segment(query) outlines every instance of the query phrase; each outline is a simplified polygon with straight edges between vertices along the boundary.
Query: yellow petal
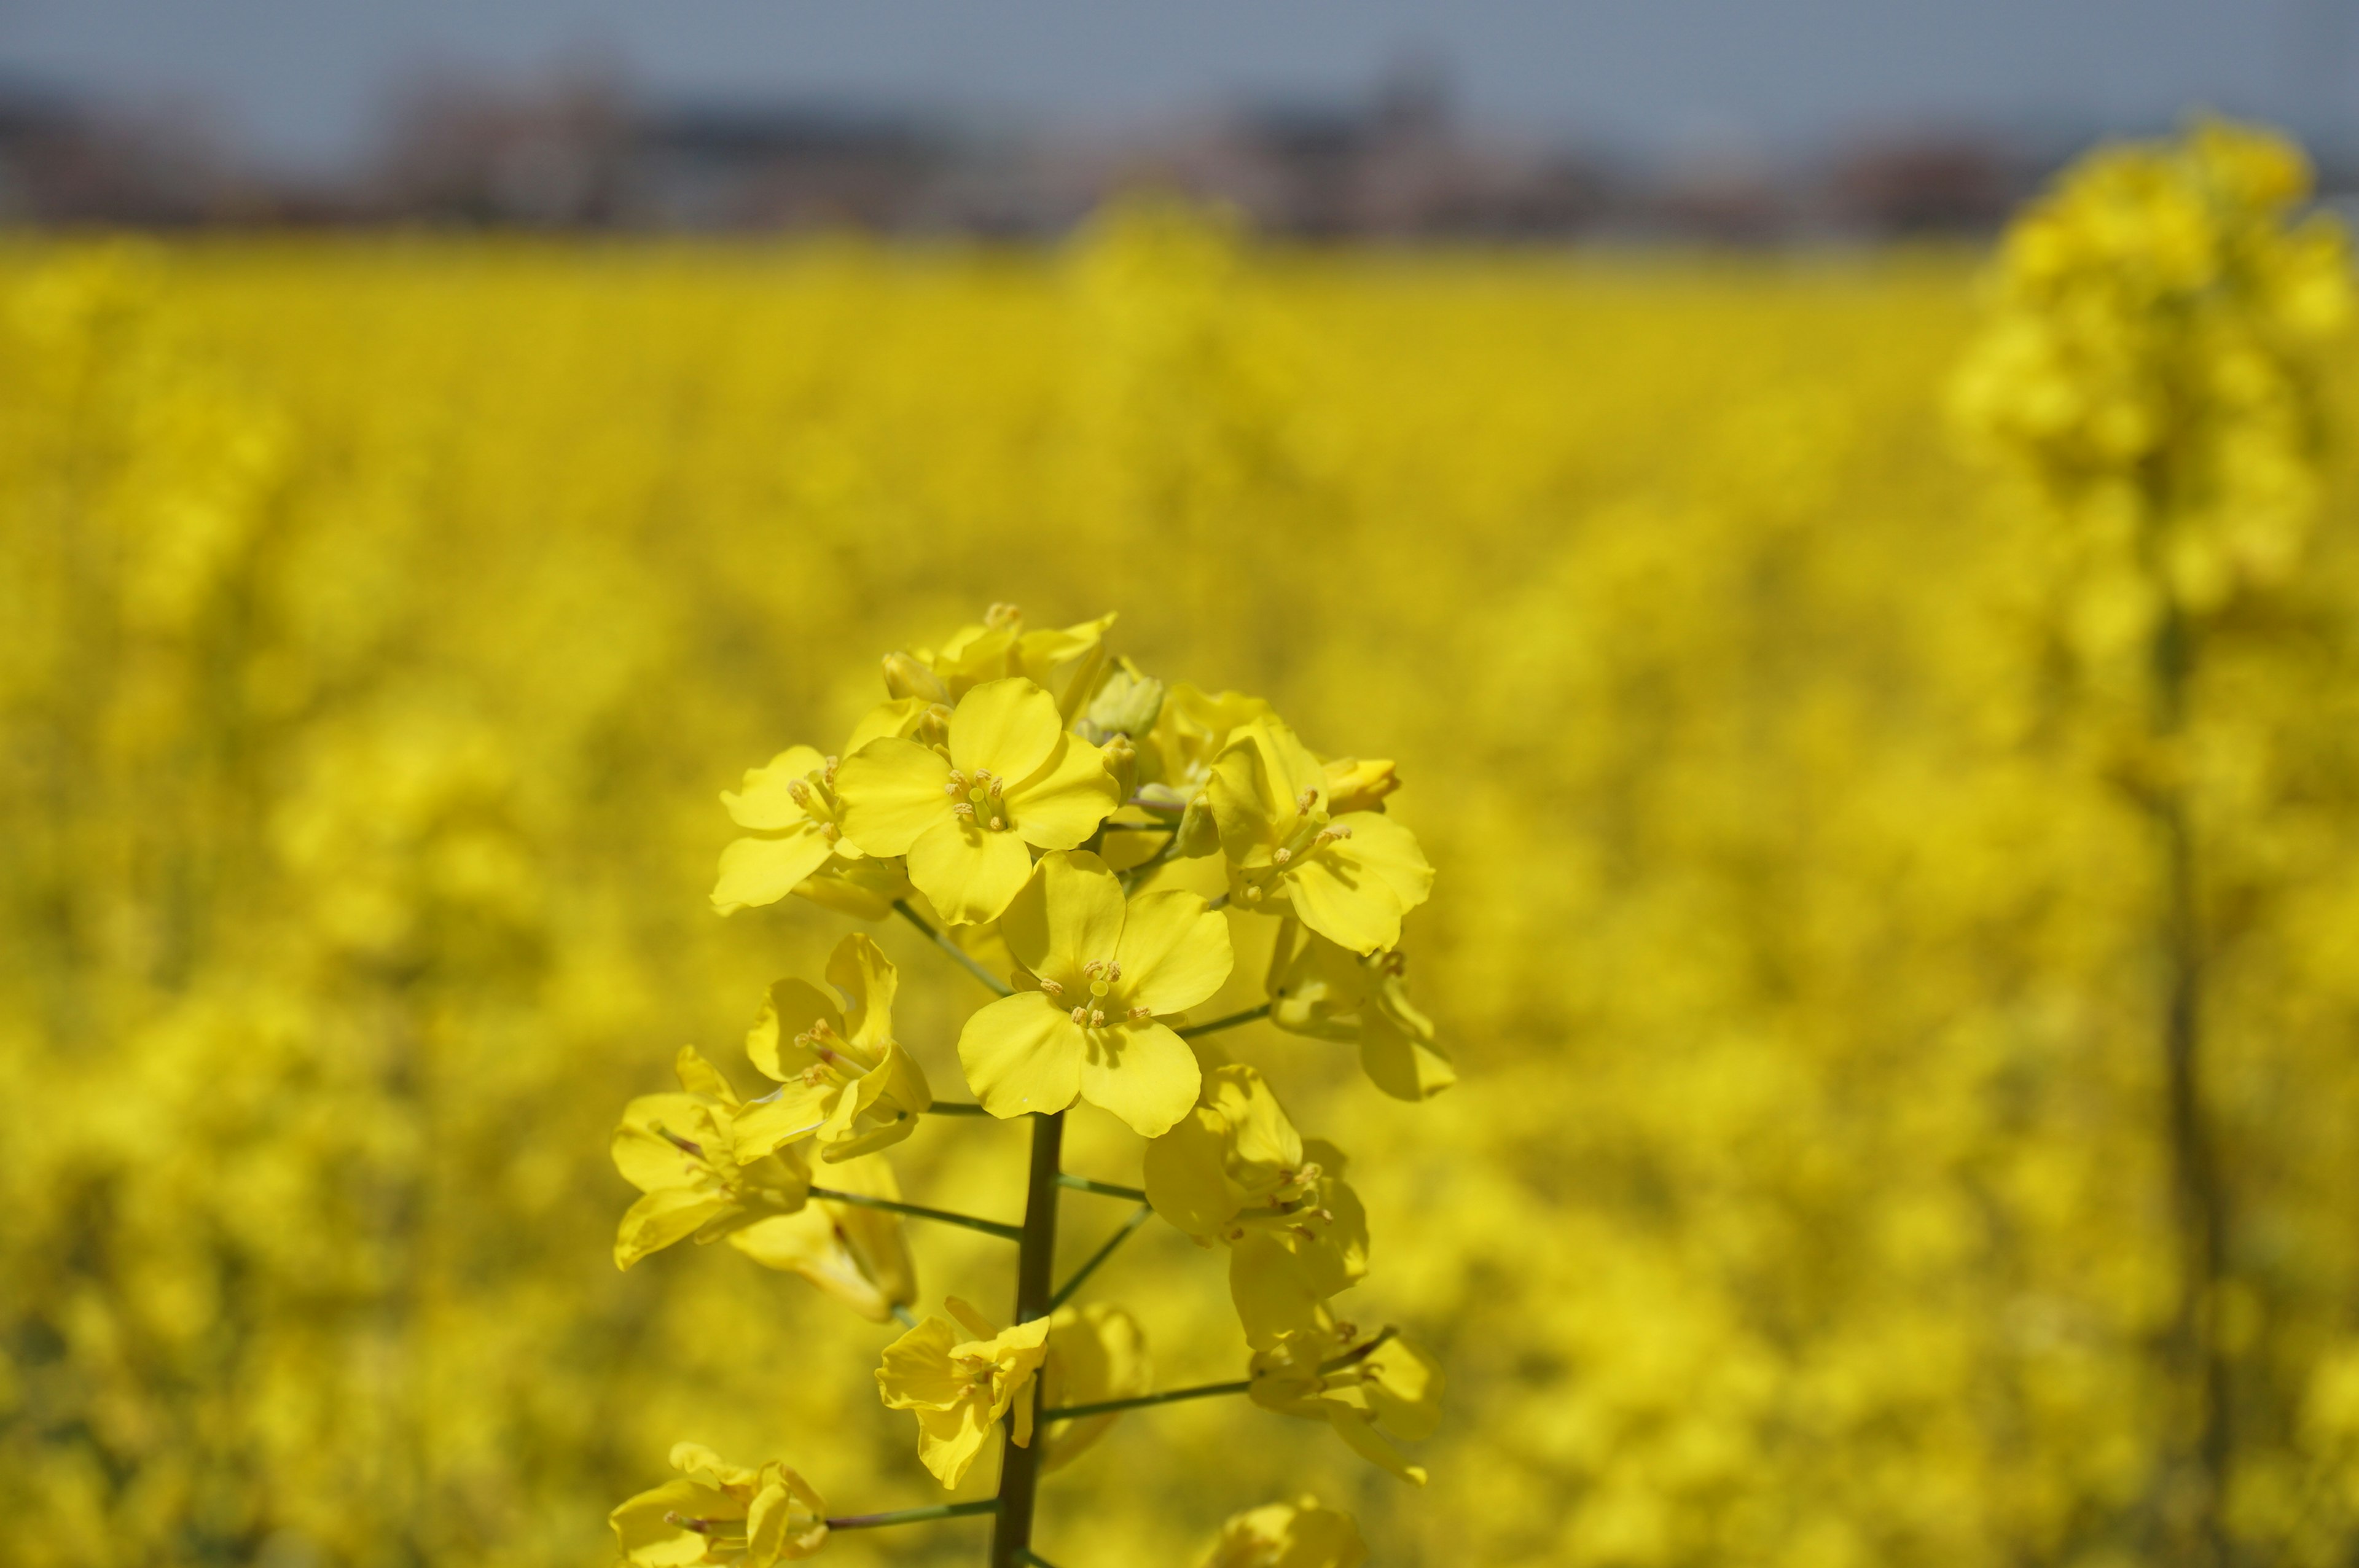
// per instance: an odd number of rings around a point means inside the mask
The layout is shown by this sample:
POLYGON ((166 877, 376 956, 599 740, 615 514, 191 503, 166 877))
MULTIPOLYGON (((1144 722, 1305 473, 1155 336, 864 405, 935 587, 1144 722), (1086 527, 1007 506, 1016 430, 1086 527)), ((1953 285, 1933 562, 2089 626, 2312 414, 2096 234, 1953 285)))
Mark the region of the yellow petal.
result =
POLYGON ((766 1217, 728 1235, 729 1245, 765 1268, 799 1274, 822 1292, 838 1299, 864 1318, 879 1323, 890 1320, 893 1300, 863 1269, 858 1259, 838 1234, 833 1211, 842 1206, 816 1203, 794 1214, 766 1217))
POLYGON ((1392 889, 1404 913, 1423 903, 1430 894, 1435 874, 1412 832, 1387 815, 1357 811, 1334 818, 1334 826, 1350 828, 1351 837, 1332 846, 1326 853, 1333 853, 1357 875, 1373 877, 1392 889))
MULTIPOLYGON (((1082 1307, 1065 1305, 1053 1314, 1040 1375, 1042 1406, 1052 1409, 1145 1394, 1152 1388, 1152 1366, 1142 1327, 1126 1311, 1111 1303, 1094 1303, 1082 1307)), ((1044 1434, 1043 1474, 1066 1465, 1099 1439, 1120 1416, 1118 1412, 1074 1421, 1051 1422, 1044 1434)))
POLYGON ((966 1078, 980 1101, 994 1117, 1008 1118, 1031 1112, 1052 1113, 1068 1108, 1081 1090, 1083 1031, 1039 992, 1024 992, 993 1002, 972 1015, 962 1031, 957 1049, 966 1078))
POLYGON ((969 690, 960 700, 950 722, 949 745, 952 764, 971 777, 982 769, 1012 785, 1038 771, 1050 756, 1063 732, 1055 699, 1035 683, 1020 676, 984 682, 969 690))
POLYGON ((723 1192, 672 1188, 647 1193, 627 1210, 619 1226, 613 1253, 618 1268, 626 1270, 645 1257, 695 1234, 712 1221, 731 1214, 737 1206, 723 1192))
POLYGON ((745 771, 740 793, 723 792, 721 799, 734 824, 756 831, 777 831, 802 823, 808 813, 793 798, 790 785, 824 767, 824 757, 813 747, 797 745, 777 754, 766 767, 745 771))
POLYGON ((1144 1156, 1144 1184, 1149 1201, 1162 1219, 1201 1239, 1213 1237, 1241 1207, 1239 1194, 1224 1175, 1227 1123, 1218 1111, 1198 1106, 1168 1131, 1148 1142, 1144 1156))
POLYGON ((1323 1294, 1291 1250, 1266 1231, 1250 1229, 1231 1246, 1230 1285, 1234 1303, 1249 1344, 1256 1349, 1268 1349, 1288 1334, 1318 1334, 1332 1324, 1323 1294))
POLYGON ((918 1410, 920 1461, 946 1488, 955 1488, 988 1443, 995 1423, 981 1401, 970 1400, 951 1410, 918 1410))
POLYGON ((973 1341, 989 1341, 998 1338, 1000 1328, 970 1303, 956 1296, 947 1296, 944 1308, 973 1341))
POLYGON ((675 1073, 686 1093, 709 1097, 725 1106, 735 1106, 737 1098, 734 1090, 723 1076, 691 1045, 683 1045, 675 1056, 675 1073))
POLYGON ((781 1091, 777 1098, 756 1103, 734 1119, 731 1129, 732 1155, 739 1163, 749 1163, 821 1130, 843 1091, 842 1086, 831 1084, 806 1086, 796 1082, 781 1091))
POLYGON ((951 801, 945 791, 950 766, 940 753, 909 741, 887 738, 871 741, 840 765, 836 784, 844 835, 869 856, 903 855, 920 834, 950 815, 951 801))
POLYGON ((845 1021, 832 1000, 804 980, 789 978, 774 982, 766 997, 763 1009, 747 1035, 745 1046, 749 1061, 768 1078, 781 1083, 796 1078, 820 1060, 809 1047, 798 1043, 798 1037, 810 1032, 815 1024, 825 1023, 830 1033, 840 1039, 846 1033, 845 1021))
POLYGON ((1407 1441, 1419 1442, 1432 1435, 1440 1422, 1443 1379, 1440 1367, 1423 1349, 1404 1336, 1397 1336, 1372 1353, 1363 1363, 1362 1392, 1383 1431, 1407 1441))
POLYGON ((908 870, 911 881, 946 919, 956 924, 973 924, 998 918, 1027 881, 1033 864, 1023 840, 1012 832, 993 832, 945 814, 908 849, 908 870))
POLYGON ((1015 829, 1027 842, 1046 849, 1071 849, 1088 838, 1122 801, 1121 786, 1106 769, 1099 749, 1060 734, 1047 761, 1038 771, 1006 792, 1015 829))
POLYGON ((1393 889, 1373 877, 1353 876, 1348 867, 1331 855, 1343 845, 1332 845, 1309 857, 1283 880, 1294 914, 1312 931, 1355 953, 1367 954, 1397 945, 1402 908, 1393 889))
POLYGON ((736 1518, 738 1506, 723 1490, 681 1477, 634 1497, 614 1509, 608 1519, 627 1561, 643 1568, 683 1568, 704 1562, 708 1543, 703 1536, 670 1521, 675 1519, 736 1518))
POLYGON ((1147 1007, 1156 1014, 1173 1014, 1210 999, 1228 980, 1234 963, 1227 921, 1220 913, 1207 910, 1205 899, 1189 892, 1169 891, 1145 893, 1130 901, 1114 953, 1123 972, 1119 994, 1125 1004, 1147 1007))
POLYGON ((813 824, 803 823, 780 838, 742 838, 732 842, 723 850, 710 899, 716 912, 725 915, 742 908, 766 905, 783 898, 828 861, 834 850, 813 824))
POLYGON ((1064 986, 1067 1007, 1090 1000, 1082 967, 1086 961, 1114 957, 1123 934, 1125 908, 1119 881, 1098 856, 1081 850, 1046 854, 1033 870, 1030 880, 1006 910, 999 927, 1009 950, 1024 968, 1064 986))
POLYGON ((636 1097, 627 1104, 611 1141, 610 1152, 619 1172, 643 1193, 679 1187, 700 1180, 699 1161, 723 1158, 727 1152, 727 1135, 713 1113, 714 1106, 703 1097, 684 1093, 666 1093, 636 1097), (683 1139, 698 1148, 682 1150, 670 1138, 683 1139))
POLYGON ((890 700, 871 710, 856 725, 845 743, 843 754, 847 757, 857 752, 872 741, 882 738, 908 739, 917 731, 933 703, 925 697, 912 696, 890 700))
POLYGON ((1334 1408, 1330 1412, 1331 1425, 1346 1443, 1364 1457, 1398 1477, 1420 1487, 1427 1484, 1428 1472, 1421 1466, 1409 1464, 1403 1455, 1379 1434, 1375 1425, 1358 1411, 1345 1408, 1334 1408))
POLYGON ((891 1037, 891 1013, 897 983, 897 970, 873 939, 862 933, 846 936, 832 952, 826 971, 826 979, 852 1000, 844 1029, 855 1044, 867 1048, 867 1059, 874 1064, 891 1037))
POLYGON ((1086 1033, 1087 1050, 1081 1065, 1082 1097, 1119 1117, 1143 1137, 1158 1138, 1171 1129, 1194 1106, 1201 1084, 1201 1071, 1193 1052, 1174 1032, 1158 1022, 1095 1028, 1086 1033))
POLYGON ((953 1365, 950 1353, 962 1340, 962 1330, 947 1318, 930 1316, 886 1346, 875 1375, 883 1402, 891 1409, 951 1409, 966 1398, 970 1382, 953 1365))

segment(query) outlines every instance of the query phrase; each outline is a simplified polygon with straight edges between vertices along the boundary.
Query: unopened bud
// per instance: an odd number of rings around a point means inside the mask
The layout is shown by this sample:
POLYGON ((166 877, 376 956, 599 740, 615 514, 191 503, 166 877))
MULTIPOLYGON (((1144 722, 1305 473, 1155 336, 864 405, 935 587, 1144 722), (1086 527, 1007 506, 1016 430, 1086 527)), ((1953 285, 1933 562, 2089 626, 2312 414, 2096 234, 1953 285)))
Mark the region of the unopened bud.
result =
POLYGON ((1142 736, 1153 729, 1164 700, 1165 687, 1159 680, 1141 675, 1125 658, 1105 676, 1075 728, 1094 742, 1102 744, 1117 735, 1142 736))
POLYGON ((919 697, 930 703, 949 703, 949 689, 934 671, 907 652, 896 652, 886 656, 883 662, 885 681, 890 694, 897 697, 919 697))

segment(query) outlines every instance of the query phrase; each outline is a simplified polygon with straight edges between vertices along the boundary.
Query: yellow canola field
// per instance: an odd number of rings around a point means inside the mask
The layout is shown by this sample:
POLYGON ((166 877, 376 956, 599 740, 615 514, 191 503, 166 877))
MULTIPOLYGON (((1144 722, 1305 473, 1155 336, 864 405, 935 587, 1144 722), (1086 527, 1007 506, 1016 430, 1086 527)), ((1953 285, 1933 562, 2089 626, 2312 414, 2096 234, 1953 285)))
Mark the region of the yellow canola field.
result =
MULTIPOLYGON (((883 693, 876 660, 1014 600, 1040 626, 1119 611, 1110 644, 1149 673, 1269 696, 1312 746, 1397 759, 1393 805, 1440 872, 1408 935, 1408 984, 1457 1059, 1461 1083, 1422 1108, 1377 1095, 1346 1048, 1252 1027, 1222 1041, 1270 1075, 1302 1129, 1343 1141, 1371 1217, 1375 1271, 1339 1308, 1413 1330, 1451 1379, 1422 1492, 1238 1400, 1134 1413, 1044 1492, 1041 1552, 1062 1566, 1195 1563, 1226 1515, 1304 1490, 1357 1514, 1379 1565, 2091 1565, 2147 1562, 2165 1530, 2175 1399, 2158 1357, 2175 1311, 2151 837, 2041 607, 2039 518, 1962 457, 1941 408, 1976 303, 1965 257, 1750 261, 1256 251, 1212 225, 1148 210, 1098 226, 1065 253, 464 243, 20 244, 0 255, 0 1504, 13 1565, 592 1565, 612 1561, 605 1510, 660 1479, 675 1440, 792 1464, 846 1511, 937 1501, 873 1381, 882 1328, 725 1248, 678 1248, 618 1274, 608 1130, 690 1042, 748 1087, 741 1038, 774 977, 815 974, 850 920, 798 901, 716 919, 705 899, 729 826, 714 796, 789 742, 834 738, 883 693)), ((2216 1317, 2234 1366, 2231 1528, 2273 1563, 2346 1562, 2359 1535, 2359 657, 2349 376, 2334 384, 2328 513, 2303 567, 2206 665, 2182 765, 2206 845, 2208 1076, 2235 1228, 2216 1317)), ((1145 1323, 1161 1387, 1235 1377, 1244 1354, 1217 1258, 1153 1224, 1092 1285, 1145 1323)), ((908 1197, 1013 1217, 1024 1174, 1016 1130, 951 1118, 891 1152, 908 1197)), ((948 1094, 971 983, 898 925, 874 931, 908 979, 900 1035, 948 1094)), ((1013 1278, 1002 1242, 913 1227, 922 1292, 1004 1304, 1013 1278)), ((831 1540, 841 1563, 979 1562, 970 1519, 831 1540)), ((1068 1141, 1071 1168, 1136 1183, 1136 1141, 1085 1108, 1068 1141)), ((1068 1270, 1128 1212, 1069 1194, 1068 1270)))

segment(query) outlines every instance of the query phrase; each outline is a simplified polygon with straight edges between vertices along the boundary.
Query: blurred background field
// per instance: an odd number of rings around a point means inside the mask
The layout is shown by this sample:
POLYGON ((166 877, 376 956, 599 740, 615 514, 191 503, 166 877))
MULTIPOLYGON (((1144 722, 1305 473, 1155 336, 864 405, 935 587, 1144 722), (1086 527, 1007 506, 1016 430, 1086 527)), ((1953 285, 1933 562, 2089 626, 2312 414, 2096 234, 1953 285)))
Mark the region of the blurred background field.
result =
MULTIPOLYGON (((615 1111, 690 1042, 748 1083, 739 1040, 771 978, 815 966, 849 921, 797 902, 717 920, 704 898, 727 826, 714 795, 786 743, 838 733, 880 694, 875 660, 1013 600, 1041 624, 1120 611, 1112 644, 1154 674, 1269 695, 1313 745, 1398 758, 1400 812, 1442 871, 1408 952, 1462 1082, 1422 1108, 1376 1096, 1344 1050, 1255 1027, 1229 1038, 1277 1080, 1303 1128, 1343 1140, 1372 1217, 1376 1268, 1353 1312, 1409 1325, 1442 1356, 1451 1390, 1419 1493, 1238 1400, 1133 1416, 1049 1491, 1045 1551, 1063 1563, 1190 1563, 1226 1513, 1305 1487, 1359 1513, 1382 1564, 2089 1564, 2147 1558, 2170 1405, 2157 1357, 2174 1308, 2150 837, 2039 601, 2046 525, 1960 453, 1942 401, 1976 311, 1966 253, 1728 256, 1298 251, 1151 202, 1103 215, 1059 249, 405 238, 15 243, 0 275, 0 1502, 21 1564, 577 1564, 608 1561, 605 1509, 656 1479, 676 1438, 792 1461, 843 1508, 929 1500, 870 1376, 883 1331, 725 1249, 680 1249, 618 1275, 607 1249, 628 1193, 604 1154, 615 1111)), ((2214 857, 2207 1073, 2237 1227, 2219 1314, 2234 1365, 2233 1529, 2255 1563, 2343 1563, 2359 1541, 2358 852, 2351 376, 2337 373, 2326 521, 2304 565, 2206 667, 2186 776, 2214 857)), ((1241 1349, 1214 1262, 1158 1225, 1104 1276, 1147 1324, 1163 1384, 1231 1376, 1241 1349)), ((1013 1133, 951 1120, 894 1151, 908 1195, 1010 1215, 1021 1198, 1013 1133)), ((903 929, 879 930, 917 991, 901 1033, 941 1086, 967 985, 903 929)), ((915 1234, 923 1290, 1003 1299, 1009 1265, 987 1238, 915 1234)), ((966 1561, 979 1549, 968 1525, 842 1538, 842 1563, 966 1561)), ((1128 1182, 1136 1144, 1082 1110, 1072 1166, 1128 1182)), ((1121 1218, 1073 1205, 1074 1258, 1121 1218)))

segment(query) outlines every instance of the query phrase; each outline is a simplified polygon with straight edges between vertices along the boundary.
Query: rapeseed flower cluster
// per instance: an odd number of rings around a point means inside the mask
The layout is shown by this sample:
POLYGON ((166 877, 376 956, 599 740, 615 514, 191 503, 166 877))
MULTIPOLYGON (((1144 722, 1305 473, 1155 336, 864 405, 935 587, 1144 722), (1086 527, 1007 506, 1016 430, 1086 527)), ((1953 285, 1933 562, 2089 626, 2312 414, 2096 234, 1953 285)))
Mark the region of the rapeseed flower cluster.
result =
MULTIPOLYGON (((1237 1395, 1038 1423, 1043 1554, 1060 1563, 1351 1562, 1355 1532, 1384 1563, 2116 1565, 2158 1557, 2190 1485, 2180 1258, 2160 1033, 2157 800, 2180 795, 2200 849, 2201 1095, 2232 1223, 2202 1325, 2232 1411, 2216 1522, 2243 1562, 2341 1562, 2359 1541, 2359 1180, 2351 615, 2359 595, 2351 357, 2291 336, 2316 438, 2288 444, 2319 505, 2296 553, 2185 615, 2200 643, 2176 740, 2150 733, 2145 658, 2179 591, 2115 569, 2055 492, 1961 463, 1936 395, 1986 324, 1962 260, 1932 253, 1808 259, 1288 251, 1164 203, 1108 212, 1065 250, 285 239, 141 246, 20 235, 0 249, 0 1482, 12 1561, 46 1568, 189 1563, 560 1565, 612 1560, 615 1498, 791 1462, 835 1516, 989 1501, 990 1453, 949 1493, 912 1459, 919 1416, 879 1408, 881 1347, 956 1292, 1006 1329, 1015 1244, 854 1200, 1023 1214, 1023 1122, 923 1113, 888 1147, 830 1162, 828 1139, 891 1124, 851 1067, 776 1036, 822 1129, 776 1151, 820 1191, 618 1271, 606 1258, 634 1189, 604 1147, 628 1098, 680 1093, 674 1053, 693 1040, 745 1108, 787 1085, 735 1054, 784 976, 864 1026, 830 962, 853 931, 896 966, 888 1037, 943 1106, 968 1096, 956 1041, 988 993, 891 908, 922 899, 889 858, 837 853, 713 919, 716 851, 792 836, 782 807, 715 808, 782 745, 821 814, 880 697, 875 654, 903 651, 883 687, 906 741, 986 679, 1029 678, 1142 805, 1206 851, 1157 867, 1158 885, 1230 902, 1231 979, 1174 1032, 1271 1002, 1272 1018, 1193 1039, 1201 1108, 1261 1113, 1224 1070, 1250 1065, 1320 1173, 1245 1139, 1220 1151, 1220 1206, 1362 1200, 1373 1273, 1333 1297, 1277 1296, 1299 1324, 1407 1322, 1449 1379, 1440 1424, 1422 1442, 1305 1353, 1265 1364, 1294 1420, 1237 1395), (1363 955, 1296 914, 1239 913, 1205 787, 1227 735, 1273 715, 1327 757, 1329 825, 1378 799, 1445 871, 1389 954, 1363 955), (1123 608, 1088 703, 1007 645, 1123 608), (943 676, 944 633, 995 597, 1026 604, 1013 639, 943 676), (1364 1459, 1330 1405, 1427 1469, 1420 1490, 1364 1459), (666 1465, 682 1434, 723 1457, 691 1475, 666 1465)), ((1153 1210, 1051 1323, 1036 1388, 1046 1411, 1255 1378, 1234 1249, 1337 1258, 1266 1216, 1183 1230, 1153 1210)), ((830 1532, 834 1560, 973 1563, 985 1523, 830 1532)), ((1139 1134, 1084 1098, 1067 1113, 1066 1170, 1149 1185, 1139 1134)), ((1061 1282, 1139 1212, 1067 1188, 1061 1282)), ((959 949, 1008 982, 1005 920, 959 928, 959 949)), ((1095 854, 1120 880, 1164 838, 1107 831, 1095 854)), ((667 1530, 695 1556, 754 1535, 667 1530)))

